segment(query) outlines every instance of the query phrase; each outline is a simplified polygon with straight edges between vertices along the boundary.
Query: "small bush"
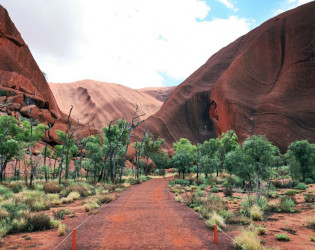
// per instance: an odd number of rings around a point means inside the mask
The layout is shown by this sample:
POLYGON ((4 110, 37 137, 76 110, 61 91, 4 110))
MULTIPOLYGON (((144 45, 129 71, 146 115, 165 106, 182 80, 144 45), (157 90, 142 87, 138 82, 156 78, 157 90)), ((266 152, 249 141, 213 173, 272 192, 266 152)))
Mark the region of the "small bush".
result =
POLYGON ((304 194, 304 198, 306 202, 311 203, 315 202, 315 195, 313 194, 304 194))
POLYGON ((314 216, 308 217, 307 216, 307 220, 308 228, 313 229, 315 229, 315 214, 312 215, 314 216))
POLYGON ((50 228, 53 229, 58 227, 60 223, 59 222, 59 221, 52 219, 50 221, 50 228))
POLYGON ((102 206, 100 205, 107 203, 108 203, 114 200, 114 197, 110 195, 100 195, 97 197, 97 201, 98 205, 102 206))
POLYGON ((229 186, 225 188, 224 188, 223 192, 226 197, 232 197, 233 193, 233 188, 229 186))
POLYGON ((288 235, 284 234, 276 234, 274 235, 278 241, 290 241, 290 237, 288 235))
POLYGON ((255 204, 250 210, 250 218, 255 221, 260 221, 262 220, 262 216, 263 214, 259 206, 255 204))
POLYGON ((201 189, 197 189, 197 196, 202 197, 203 195, 203 191, 202 193, 201 189))
POLYGON ((305 181, 306 184, 312 184, 314 182, 313 179, 309 178, 306 178, 305 181))
POLYGON ((229 224, 244 225, 248 225, 252 222, 251 221, 249 218, 242 215, 240 216, 231 218, 231 220, 230 218, 228 222, 229 224))
POLYGON ((280 207, 281 211, 285 212, 289 212, 291 213, 296 211, 293 209, 295 206, 295 204, 292 199, 287 197, 288 196, 283 196, 279 198, 280 202, 280 207))
POLYGON ((14 193, 18 193, 22 191, 23 190, 23 186, 19 183, 14 183, 12 184, 11 185, 11 189, 14 193))
POLYGON ((310 240, 313 242, 315 242, 315 237, 314 236, 310 236, 310 240))
POLYGON ((212 229, 213 229, 213 226, 216 225, 220 228, 222 228, 226 226, 225 222, 222 216, 219 215, 215 212, 214 212, 210 219, 209 219, 205 222, 208 227, 212 229))
POLYGON ((284 195, 291 196, 295 196, 296 194, 300 194, 301 192, 302 191, 294 190, 289 190, 285 192, 284 195))
POLYGON ((91 208, 90 207, 89 205, 84 205, 84 208, 85 212, 89 212, 91 208))
POLYGON ((190 184, 189 181, 182 179, 175 179, 175 184, 184 185, 189 185, 190 184))
POLYGON ((0 196, 1 196, 5 199, 7 199, 13 197, 13 192, 8 188, 4 186, 0 185, 0 196))
POLYGON ((61 188, 56 185, 58 184, 52 183, 48 183, 50 182, 46 183, 45 184, 43 188, 43 191, 46 193, 59 193, 63 190, 61 188))
POLYGON ((134 178, 128 178, 126 181, 126 182, 132 184, 130 185, 140 184, 140 180, 138 180, 134 178))
POLYGON ((275 198, 279 196, 279 195, 276 191, 272 191, 268 193, 268 197, 273 198, 275 198))
MULTIPOLYGON (((80 194, 81 197, 87 197, 89 195, 89 191, 92 191, 87 189, 89 188, 83 185, 79 185, 77 184, 75 185, 71 185, 68 187, 67 188, 67 195, 64 196, 66 196, 72 192, 76 192, 80 194)), ((91 194, 95 194, 93 191, 91 194)))
POLYGON ((267 231, 268 230, 264 227, 257 227, 256 230, 258 235, 266 235, 267 231))
POLYGON ((303 183, 299 183, 296 187, 295 185, 295 189, 304 190, 305 190, 309 187, 307 185, 303 183))
POLYGON ((76 191, 72 191, 72 193, 71 191, 67 197, 69 200, 78 200, 80 197, 80 193, 79 193, 76 191))
POLYGON ((268 204, 267 210, 271 212, 281 212, 281 205, 279 201, 270 201, 268 204))
POLYGON ((260 240, 258 236, 256 231, 251 231, 245 230, 243 229, 240 235, 239 235, 234 238, 234 242, 233 245, 238 249, 256 250, 260 250, 261 248, 260 240))
POLYGON ((26 218, 26 227, 27 231, 31 232, 34 231, 39 231, 46 230, 51 228, 50 218, 48 215, 41 213, 37 214, 35 214, 31 215, 26 218))
POLYGON ((212 190, 213 193, 218 193, 219 192, 219 188, 217 186, 213 186, 211 190, 212 190))
POLYGON ((54 213, 54 219, 60 220, 64 220, 65 216, 65 214, 66 214, 64 209, 61 209, 55 212, 54 213))
POLYGON ((146 176, 140 176, 139 179, 140 182, 144 182, 148 180, 147 179, 146 176))
POLYGON ((175 200, 181 203, 183 203, 183 200, 181 196, 177 196, 176 195, 175 200))
POLYGON ((64 224, 59 224, 58 228, 58 232, 59 236, 61 236, 65 234, 66 230, 66 225, 64 224))
POLYGON ((0 220, 4 220, 9 216, 9 212, 6 210, 2 208, 0 208, 0 220))

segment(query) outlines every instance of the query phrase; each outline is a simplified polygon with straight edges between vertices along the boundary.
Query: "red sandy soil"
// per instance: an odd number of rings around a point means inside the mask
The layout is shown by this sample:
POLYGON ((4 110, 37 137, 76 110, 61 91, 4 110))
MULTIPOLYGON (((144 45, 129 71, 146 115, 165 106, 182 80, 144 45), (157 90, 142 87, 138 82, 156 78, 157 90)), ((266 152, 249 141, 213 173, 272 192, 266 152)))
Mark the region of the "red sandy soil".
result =
MULTIPOLYGON (((297 250, 308 250, 315 249, 315 242, 310 241, 310 236, 315 237, 315 230, 309 229, 307 227, 307 217, 311 217, 315 212, 314 206, 307 206, 304 199, 304 195, 310 191, 315 192, 315 184, 311 188, 309 184, 309 188, 305 191, 302 191, 301 194, 296 194, 295 198, 297 202, 295 209, 300 211, 296 213, 285 213, 283 212, 279 213, 267 214, 263 221, 255 221, 254 224, 259 224, 264 226, 267 230, 267 234, 259 238, 266 240, 265 246, 274 247, 278 247, 282 250, 288 250, 292 249, 297 250), (274 235, 279 233, 288 235, 290 237, 290 241, 284 242, 277 240, 274 235), (282 229, 284 228, 296 230, 296 234, 292 234, 282 229)), ((229 211, 232 211, 236 214, 239 210, 242 199, 246 198, 247 194, 243 193, 234 193, 232 197, 239 197, 240 199, 236 204, 232 201, 228 203, 229 211)), ((233 238, 239 234, 240 228, 232 225, 225 228, 233 238)), ((287 191, 293 189, 280 189, 279 194, 283 194, 287 191)), ((216 194, 221 197, 225 197, 224 196, 223 192, 216 194)), ((270 200, 279 201, 278 198, 270 199, 270 200)))
MULTIPOLYGON (((120 194, 119 199, 103 206, 98 213, 92 216, 81 226, 77 229, 77 249, 233 249, 230 239, 226 236, 219 233, 219 245, 213 244, 213 232, 205 226, 204 220, 199 219, 198 215, 184 205, 175 201, 173 195, 169 200, 167 187, 168 179, 154 179, 139 185, 133 186, 128 190, 120 194)), ((24 249, 32 247, 37 249, 53 249, 67 236, 58 237, 56 231, 46 231, 33 233, 9 235, 4 238, 4 243, 3 247, 6 249, 24 249), (24 235, 29 235, 33 238, 28 241, 21 237, 24 235)), ((77 217, 70 219, 68 217, 62 222, 67 224, 67 228, 72 232, 72 228, 78 226, 88 215, 80 208, 74 209, 81 201, 77 201, 77 204, 68 205, 66 209, 73 209, 76 213, 77 217)), ((72 236, 70 236, 60 245, 55 249, 71 249, 72 236)))

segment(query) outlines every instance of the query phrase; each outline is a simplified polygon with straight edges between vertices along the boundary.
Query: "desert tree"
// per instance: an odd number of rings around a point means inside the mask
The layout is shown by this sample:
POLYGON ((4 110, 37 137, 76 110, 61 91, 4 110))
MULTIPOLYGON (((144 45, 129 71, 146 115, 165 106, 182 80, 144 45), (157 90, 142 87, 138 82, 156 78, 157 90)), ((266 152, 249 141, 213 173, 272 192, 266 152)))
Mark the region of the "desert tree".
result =
POLYGON ((179 176, 181 172, 184 180, 185 177, 185 173, 190 172, 190 168, 194 165, 193 164, 196 160, 196 146, 191 144, 189 140, 185 138, 181 138, 178 142, 173 143, 173 147, 175 151, 175 153, 172 158, 171 161, 172 166, 173 166, 178 169, 179 174, 179 176))
POLYGON ((3 181, 4 174, 7 164, 15 155, 18 151, 19 149, 19 145, 18 141, 13 138, 20 132, 20 128, 17 124, 17 120, 14 118, 10 116, 1 116, 0 119, 0 181, 3 181))
POLYGON ((291 174, 292 178, 297 179, 302 178, 303 183, 304 182, 306 178, 311 177, 313 173, 315 165, 315 146, 314 144, 310 144, 307 140, 296 140, 298 141, 293 142, 289 145, 288 150, 286 154, 286 158, 291 170, 291 174))
POLYGON ((150 158, 152 154, 157 153, 160 149, 160 148, 164 143, 164 139, 160 138, 159 137, 155 139, 153 134, 146 134, 143 141, 143 156, 145 157, 146 167, 145 171, 145 175, 148 175, 149 169, 148 163, 150 158))

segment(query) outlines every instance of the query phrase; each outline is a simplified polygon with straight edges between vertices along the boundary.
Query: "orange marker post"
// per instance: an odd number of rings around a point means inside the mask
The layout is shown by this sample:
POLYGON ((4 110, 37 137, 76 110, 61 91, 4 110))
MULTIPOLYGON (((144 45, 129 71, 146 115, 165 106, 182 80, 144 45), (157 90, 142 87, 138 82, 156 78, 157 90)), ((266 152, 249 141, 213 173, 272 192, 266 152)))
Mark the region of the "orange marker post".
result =
POLYGON ((76 228, 73 229, 72 240, 72 250, 76 250, 76 228))
POLYGON ((214 225, 214 243, 217 244, 218 242, 218 236, 217 225, 214 225))
POLYGON ((115 200, 117 200, 117 191, 115 194, 115 200))

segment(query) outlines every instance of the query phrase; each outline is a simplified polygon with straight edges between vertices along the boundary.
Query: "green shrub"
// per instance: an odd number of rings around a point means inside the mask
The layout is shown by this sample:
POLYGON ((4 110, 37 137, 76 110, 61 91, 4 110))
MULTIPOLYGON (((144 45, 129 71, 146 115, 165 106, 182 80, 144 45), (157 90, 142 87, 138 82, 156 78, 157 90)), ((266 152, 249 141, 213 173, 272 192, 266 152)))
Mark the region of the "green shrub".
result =
POLYGON ((291 196, 295 196, 296 194, 300 194, 301 192, 302 191, 294 190, 289 190, 285 192, 284 195, 291 196))
POLYGON ((4 199, 5 200, 9 198, 13 197, 13 192, 8 188, 4 186, 0 185, 0 197, 1 195, 4 199))
POLYGON ((202 193, 201 189, 197 189, 197 196, 202 197, 203 195, 203 191, 202 193))
POLYGON ((296 211, 293 209, 295 206, 295 204, 292 199, 286 196, 283 196, 279 198, 280 202, 280 207, 281 211, 285 212, 289 212, 291 213, 296 211))
POLYGON ((315 202, 315 195, 313 194, 304 194, 304 198, 306 202, 310 203, 315 202))
POLYGON ((26 218, 26 231, 32 232, 34 231, 38 231, 47 230, 51 228, 51 224, 50 222, 51 220, 49 216, 43 213, 38 213, 40 214, 35 214, 31 215, 26 218))
POLYGON ((274 235, 278 241, 290 241, 290 237, 288 235, 284 234, 276 234, 274 235))
POLYGON ((306 184, 312 184, 314 182, 313 179, 309 178, 306 178, 305 181, 306 184))
POLYGON ((22 185, 19 183, 15 183, 11 184, 11 189, 14 193, 18 193, 22 191, 23 189, 23 185, 22 185))
POLYGON ((206 184, 202 184, 198 187, 202 190, 204 190, 208 187, 207 186, 206 184))
POLYGON ((175 179, 175 184, 184 185, 189 185, 190 184, 188 180, 180 179, 175 179))
POLYGON ((218 193, 219 192, 219 188, 217 186, 213 186, 211 190, 212 190, 213 193, 218 193))
POLYGON ((140 180, 138 180, 134 178, 128 178, 126 181, 126 182, 132 184, 130 185, 140 184, 140 180))
POLYGON ((294 189, 305 190, 309 187, 307 185, 303 183, 300 183, 294 187, 296 188, 294 189))
POLYGON ((217 213, 219 215, 227 222, 225 223, 229 223, 232 218, 234 217, 234 213, 232 211, 224 210, 218 210, 217 213))
POLYGON ((59 209, 61 210, 58 210, 52 214, 54 214, 54 219, 59 220, 64 220, 65 216, 65 214, 66 214, 64 209, 59 209))
POLYGON ((314 236, 310 236, 310 240, 313 242, 315 242, 315 237, 314 236))
POLYGON ((275 198, 279 196, 279 195, 276 191, 272 191, 268 193, 268 197, 273 198, 275 198))
POLYGON ((6 210, 9 214, 10 220, 17 219, 21 218, 23 214, 23 211, 27 211, 28 208, 26 204, 16 204, 9 202, 1 205, 2 208, 6 210))
POLYGON ((147 179, 146 176, 140 176, 139 179, 140 182, 144 182, 148 180, 147 179))
POLYGON ((169 183, 170 186, 174 186, 175 185, 175 181, 174 180, 170 180, 169 183))

